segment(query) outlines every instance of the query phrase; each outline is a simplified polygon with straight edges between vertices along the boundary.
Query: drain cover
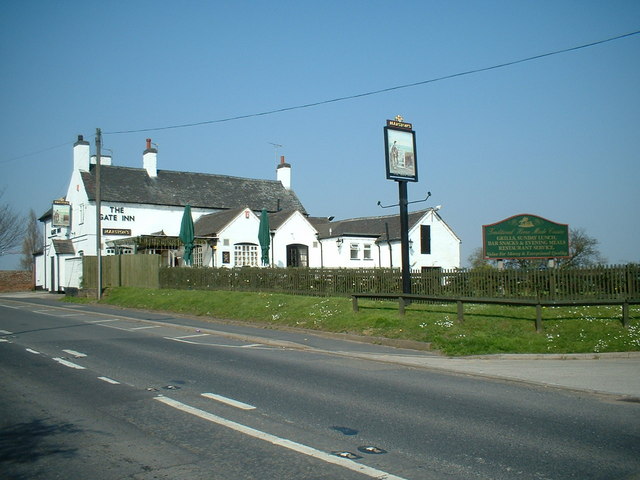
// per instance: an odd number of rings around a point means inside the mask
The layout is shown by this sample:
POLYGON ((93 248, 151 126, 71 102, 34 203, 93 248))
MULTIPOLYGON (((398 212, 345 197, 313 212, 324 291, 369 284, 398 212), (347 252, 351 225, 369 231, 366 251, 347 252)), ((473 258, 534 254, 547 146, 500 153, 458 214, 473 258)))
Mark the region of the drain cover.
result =
POLYGON ((331 452, 335 455, 342 458, 345 458, 353 460, 362 458, 362 457, 351 452, 345 451, 340 451, 336 452, 331 452))
POLYGON ((362 446, 358 448, 359 451, 366 454, 382 454, 387 453, 387 451, 378 447, 372 446, 362 446))

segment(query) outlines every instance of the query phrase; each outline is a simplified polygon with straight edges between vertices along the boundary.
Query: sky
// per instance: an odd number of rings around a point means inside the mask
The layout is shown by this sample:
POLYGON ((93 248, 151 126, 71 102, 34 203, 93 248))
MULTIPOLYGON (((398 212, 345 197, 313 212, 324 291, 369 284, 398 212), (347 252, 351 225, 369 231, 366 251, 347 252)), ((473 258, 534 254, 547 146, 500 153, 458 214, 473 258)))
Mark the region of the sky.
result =
MULTIPOLYGON (((1 200, 26 218, 31 208, 40 217, 56 198, 65 196, 72 169, 72 145, 80 133, 94 146, 97 127, 103 132, 103 153, 112 153, 114 165, 141 168, 146 137, 158 147, 158 168, 273 180, 280 154, 292 165, 292 187, 310 215, 348 218, 394 214, 398 209, 379 207, 398 203, 398 183, 386 179, 383 130, 387 120, 400 114, 416 131, 418 182, 408 184, 409 201, 423 200, 430 190, 429 201, 410 205, 410 211, 441 205, 440 214, 461 239, 461 265, 482 242, 482 227, 524 212, 581 229, 599 241, 601 254, 612 264, 640 261, 640 34, 490 70, 483 69, 640 31, 640 2, 636 0, 563 0, 281 1, 62 1, 5 0, 0 7, 0 191, 5 190, 1 200)), ((0 256, 0 269, 18 269, 19 255, 0 256)))

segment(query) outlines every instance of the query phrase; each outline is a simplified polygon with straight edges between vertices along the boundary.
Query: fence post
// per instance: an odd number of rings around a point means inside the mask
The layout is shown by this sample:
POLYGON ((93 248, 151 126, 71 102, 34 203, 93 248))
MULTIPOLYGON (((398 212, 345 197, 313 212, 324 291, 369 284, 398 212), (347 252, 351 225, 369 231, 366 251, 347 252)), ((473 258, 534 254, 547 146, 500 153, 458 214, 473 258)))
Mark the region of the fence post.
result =
POLYGON ((542 332, 542 307, 539 301, 536 305, 536 332, 538 333, 542 332))
POLYGON ((622 305, 623 326, 627 330, 629 326, 629 305, 628 301, 625 300, 622 305))
POLYGON ((405 313, 405 301, 403 297, 399 297, 399 313, 400 315, 404 315, 405 313))
POLYGON ((461 300, 457 300, 457 318, 459 323, 463 323, 464 322, 463 303, 461 300))
POLYGON ((358 301, 357 297, 352 295, 352 304, 353 312, 357 312, 359 311, 358 306, 358 301))

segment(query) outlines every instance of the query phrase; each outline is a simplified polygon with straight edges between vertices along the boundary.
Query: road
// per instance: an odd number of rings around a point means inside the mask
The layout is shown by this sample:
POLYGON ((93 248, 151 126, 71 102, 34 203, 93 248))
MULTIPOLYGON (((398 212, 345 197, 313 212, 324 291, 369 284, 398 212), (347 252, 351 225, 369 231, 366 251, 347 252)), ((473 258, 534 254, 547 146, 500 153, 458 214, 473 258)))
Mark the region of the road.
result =
MULTIPOLYGON (((363 479, 640 479, 640 405, 617 398, 378 362, 347 355, 344 345, 333 345, 333 350, 301 347, 269 331, 269 341, 260 329, 231 336, 180 324, 180 319, 169 317, 144 320, 138 312, 103 310, 87 306, 40 304, 31 301, 0 298, 0 419, 0 477, 16 479, 363 479)), ((353 349, 373 351, 382 347, 349 345, 353 349)))

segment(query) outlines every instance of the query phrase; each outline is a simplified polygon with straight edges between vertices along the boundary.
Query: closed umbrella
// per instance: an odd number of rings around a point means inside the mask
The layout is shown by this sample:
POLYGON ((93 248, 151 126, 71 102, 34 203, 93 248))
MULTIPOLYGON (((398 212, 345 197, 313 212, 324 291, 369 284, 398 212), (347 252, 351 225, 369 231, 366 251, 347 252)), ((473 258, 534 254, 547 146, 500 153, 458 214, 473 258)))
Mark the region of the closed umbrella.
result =
POLYGON ((185 265, 192 265, 192 251, 194 247, 194 226, 191 212, 191 208, 189 204, 187 204, 184 210, 179 237, 184 244, 184 254, 183 258, 185 265))
POLYGON ((261 250, 262 254, 261 258, 263 266, 269 264, 269 258, 270 240, 271 242, 269 220, 267 212, 264 208, 261 213, 260 220, 258 236, 259 242, 261 246, 261 250))

